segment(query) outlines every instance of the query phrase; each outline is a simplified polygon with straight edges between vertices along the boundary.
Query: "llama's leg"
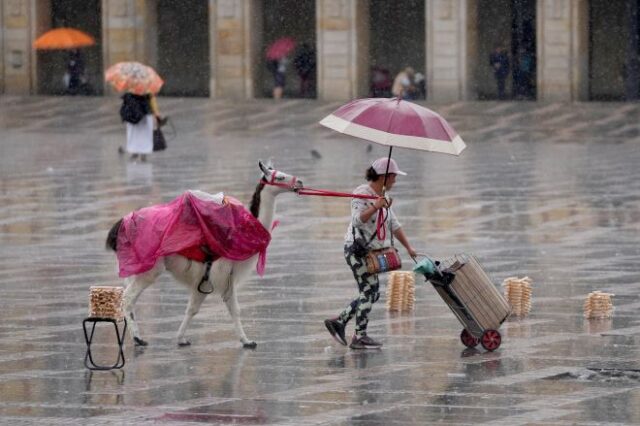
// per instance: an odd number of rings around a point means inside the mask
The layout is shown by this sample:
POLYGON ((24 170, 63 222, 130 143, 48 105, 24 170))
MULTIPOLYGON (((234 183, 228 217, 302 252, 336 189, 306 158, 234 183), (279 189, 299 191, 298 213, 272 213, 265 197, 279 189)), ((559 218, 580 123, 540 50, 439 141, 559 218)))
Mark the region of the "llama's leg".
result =
POLYGON ((244 331, 241 323, 240 314, 240 309, 237 300, 235 287, 235 283, 231 282, 228 291, 228 293, 224 295, 224 300, 232 319, 235 331, 243 345, 243 347, 252 349, 256 348, 257 345, 255 341, 250 341, 247 337, 244 331))
POLYGON ((192 288, 191 293, 190 299, 186 310, 184 318, 179 329, 177 337, 177 341, 179 346, 187 346, 191 344, 184 336, 187 328, 191 321, 191 320, 198 312, 202 303, 207 295, 200 292, 196 288, 192 288))
POLYGON ((138 326, 134 314, 134 307, 137 300, 143 291, 154 282, 158 275, 145 273, 145 274, 133 276, 126 279, 125 282, 126 288, 124 292, 123 308, 124 314, 127 319, 131 336, 137 346, 146 346, 148 343, 141 338, 138 326))

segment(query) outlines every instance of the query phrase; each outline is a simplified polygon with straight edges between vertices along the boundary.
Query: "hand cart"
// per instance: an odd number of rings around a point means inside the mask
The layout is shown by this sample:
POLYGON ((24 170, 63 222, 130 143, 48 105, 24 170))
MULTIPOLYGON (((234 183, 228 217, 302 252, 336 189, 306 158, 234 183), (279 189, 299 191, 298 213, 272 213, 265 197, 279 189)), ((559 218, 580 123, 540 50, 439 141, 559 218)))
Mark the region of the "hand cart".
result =
POLYGON ((511 313, 511 307, 486 274, 477 260, 473 255, 459 254, 445 260, 433 263, 428 259, 422 260, 413 270, 425 275, 426 280, 430 282, 464 327, 460 336, 462 343, 471 349, 480 343, 488 351, 496 350, 501 345, 501 335, 498 330, 501 325, 511 313))

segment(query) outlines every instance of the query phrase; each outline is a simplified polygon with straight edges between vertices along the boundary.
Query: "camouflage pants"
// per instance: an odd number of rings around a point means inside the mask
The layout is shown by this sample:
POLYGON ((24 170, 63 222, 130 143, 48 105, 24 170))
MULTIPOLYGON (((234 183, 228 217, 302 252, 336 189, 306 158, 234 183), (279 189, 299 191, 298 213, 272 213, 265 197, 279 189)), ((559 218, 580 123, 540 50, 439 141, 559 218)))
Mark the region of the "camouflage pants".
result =
POLYGON ((351 302, 338 318, 345 325, 349 320, 355 316, 356 320, 355 333, 358 337, 366 333, 368 321, 368 315, 371 310, 372 306, 380 297, 378 275, 368 273, 364 259, 356 257, 345 249, 345 259, 352 271, 358 287, 359 293, 358 297, 351 302))

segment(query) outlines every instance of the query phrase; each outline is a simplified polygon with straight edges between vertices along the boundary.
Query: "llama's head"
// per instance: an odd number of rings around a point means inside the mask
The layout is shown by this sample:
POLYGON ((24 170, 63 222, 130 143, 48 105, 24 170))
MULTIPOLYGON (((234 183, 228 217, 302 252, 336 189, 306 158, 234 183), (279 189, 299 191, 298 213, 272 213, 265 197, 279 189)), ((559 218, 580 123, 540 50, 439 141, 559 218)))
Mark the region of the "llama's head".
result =
POLYGON ((259 166, 262 173, 261 180, 278 192, 293 191, 303 188, 303 182, 295 176, 276 170, 275 170, 270 162, 266 165, 261 161, 259 161, 259 166))

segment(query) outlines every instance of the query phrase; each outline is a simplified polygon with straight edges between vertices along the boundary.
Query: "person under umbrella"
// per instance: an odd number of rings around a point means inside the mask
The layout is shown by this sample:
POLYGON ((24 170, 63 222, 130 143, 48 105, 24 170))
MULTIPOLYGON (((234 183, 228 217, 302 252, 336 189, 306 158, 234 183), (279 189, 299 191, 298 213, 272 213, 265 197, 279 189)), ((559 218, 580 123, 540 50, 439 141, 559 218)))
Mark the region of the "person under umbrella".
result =
POLYGON ((288 55, 292 52, 295 47, 295 41, 289 37, 283 37, 278 39, 268 47, 266 52, 267 68, 272 74, 274 79, 273 98, 276 99, 281 99, 283 95, 286 81, 286 73, 289 60, 288 55))
POLYGON ((391 202, 384 197, 385 193, 394 186, 397 175, 404 175, 391 157, 393 146, 425 151, 436 152, 458 156, 466 147, 463 140, 445 119, 433 111, 412 102, 404 101, 398 98, 370 98, 352 100, 321 120, 320 124, 341 133, 389 147, 388 157, 377 159, 367 171, 367 179, 370 184, 358 187, 354 193, 367 193, 379 197, 373 202, 354 198, 352 202, 352 222, 349 229, 355 231, 361 226, 369 233, 358 237, 347 232, 345 239, 345 255, 357 281, 360 292, 359 297, 350 304, 338 317, 325 320, 325 325, 333 337, 342 344, 346 346, 345 326, 351 317, 356 316, 356 331, 350 346, 355 349, 364 349, 382 345, 366 335, 368 315, 372 305, 379 297, 379 284, 377 276, 368 275, 362 259, 370 249, 380 247, 376 241, 375 234, 380 235, 386 242, 386 236, 394 235, 403 245, 414 259, 417 254, 408 241, 390 208, 385 220, 378 224, 374 216, 377 211, 391 206, 391 202), (373 247, 369 246, 362 250, 357 250, 356 238, 370 238, 373 247), (359 256, 353 254, 356 250, 364 253, 359 256), (378 225, 383 232, 377 233, 378 225), (374 238, 369 237, 373 231, 374 238))
POLYGON ((85 69, 84 60, 79 49, 72 49, 69 54, 69 58, 67 64, 67 73, 68 81, 66 87, 67 93, 71 95, 77 95, 81 90, 84 80, 84 75, 85 69))
MULTIPOLYGON (((135 160, 139 157, 142 162, 146 161, 147 157, 153 150, 153 140, 154 124, 161 119, 157 106, 155 95, 161 88, 164 82, 152 68, 137 62, 120 62, 110 67, 105 73, 105 80, 111 84, 117 91, 124 92, 122 105, 120 109, 120 117, 126 124, 127 138, 126 151, 131 154, 131 159, 135 160)), ((125 151, 119 149, 119 153, 125 151)))
POLYGON ((382 344, 367 335, 368 317, 373 305, 380 297, 378 274, 372 274, 368 272, 364 257, 367 253, 359 249, 358 244, 354 244, 358 238, 366 243, 366 250, 372 250, 393 245, 394 236, 404 246, 411 257, 415 257, 417 253, 410 244, 395 214, 391 208, 392 200, 383 196, 383 190, 389 191, 394 185, 398 175, 407 175, 400 170, 395 160, 384 157, 373 162, 366 172, 365 178, 368 182, 357 187, 352 193, 357 194, 375 196, 376 199, 353 198, 351 204, 351 219, 344 240, 344 254, 346 262, 353 274, 358 288, 358 295, 337 317, 325 320, 325 325, 330 333, 340 344, 347 345, 344 328, 352 318, 356 318, 354 335, 349 346, 354 349, 380 348, 382 344), (386 220, 382 223, 384 238, 378 239, 379 232, 376 222, 378 211, 386 208, 386 220))

